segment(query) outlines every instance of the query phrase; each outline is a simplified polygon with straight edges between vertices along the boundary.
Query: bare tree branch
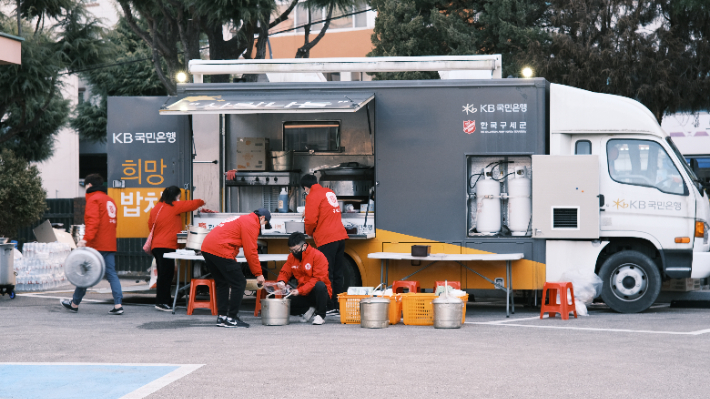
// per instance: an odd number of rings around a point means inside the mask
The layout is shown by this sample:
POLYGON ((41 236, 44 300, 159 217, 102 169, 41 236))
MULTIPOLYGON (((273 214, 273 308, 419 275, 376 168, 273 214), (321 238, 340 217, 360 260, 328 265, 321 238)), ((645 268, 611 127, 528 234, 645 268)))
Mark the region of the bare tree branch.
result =
POLYGON ((268 25, 269 29, 273 28, 274 27, 280 23, 288 19, 289 15, 296 6, 298 4, 299 0, 293 0, 289 7, 277 18, 268 25))

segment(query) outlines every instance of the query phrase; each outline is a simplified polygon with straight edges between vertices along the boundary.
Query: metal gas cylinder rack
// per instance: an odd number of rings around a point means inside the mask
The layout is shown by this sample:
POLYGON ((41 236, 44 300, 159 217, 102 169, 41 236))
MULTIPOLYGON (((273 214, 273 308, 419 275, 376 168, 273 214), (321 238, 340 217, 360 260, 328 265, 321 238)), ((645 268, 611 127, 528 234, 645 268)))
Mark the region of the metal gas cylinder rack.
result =
POLYGON ((471 237, 480 236, 509 236, 530 237, 531 203, 532 161, 530 156, 480 156, 470 155, 466 157, 467 169, 466 191, 467 201, 467 236, 471 237))

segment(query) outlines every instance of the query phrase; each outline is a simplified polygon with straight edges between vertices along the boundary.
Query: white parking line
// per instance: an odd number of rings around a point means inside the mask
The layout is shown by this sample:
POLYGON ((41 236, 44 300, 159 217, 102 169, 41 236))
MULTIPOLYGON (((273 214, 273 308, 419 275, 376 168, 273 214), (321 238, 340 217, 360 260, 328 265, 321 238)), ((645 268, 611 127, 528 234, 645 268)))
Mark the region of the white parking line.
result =
POLYGON ((203 366, 205 364, 186 364, 184 365, 180 365, 180 368, 162 377, 155 380, 132 392, 118 399, 142 399, 175 381, 189 374, 203 366))
MULTIPOLYGON (((611 332, 635 333, 646 334, 656 334, 679 335, 692 335, 692 336, 710 333, 710 329, 699 330, 695 331, 687 332, 663 331, 642 330, 622 329, 597 328, 579 327, 550 326, 534 325, 512 324, 502 324, 509 321, 496 322, 465 322, 465 324, 482 325, 494 325, 516 327, 531 328, 550 329, 571 330, 588 331, 611 332)), ((539 319, 539 316, 533 318, 515 319, 510 321, 516 321, 535 319, 539 319)))

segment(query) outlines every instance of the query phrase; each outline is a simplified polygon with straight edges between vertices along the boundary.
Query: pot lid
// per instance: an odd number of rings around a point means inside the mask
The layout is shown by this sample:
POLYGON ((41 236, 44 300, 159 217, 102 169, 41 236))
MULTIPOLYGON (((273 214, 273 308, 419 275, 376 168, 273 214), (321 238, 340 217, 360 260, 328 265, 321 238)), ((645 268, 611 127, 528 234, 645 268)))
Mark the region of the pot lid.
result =
POLYGON ((434 304, 462 304, 463 302, 460 298, 453 296, 446 295, 442 295, 437 298, 436 298, 431 302, 434 304))

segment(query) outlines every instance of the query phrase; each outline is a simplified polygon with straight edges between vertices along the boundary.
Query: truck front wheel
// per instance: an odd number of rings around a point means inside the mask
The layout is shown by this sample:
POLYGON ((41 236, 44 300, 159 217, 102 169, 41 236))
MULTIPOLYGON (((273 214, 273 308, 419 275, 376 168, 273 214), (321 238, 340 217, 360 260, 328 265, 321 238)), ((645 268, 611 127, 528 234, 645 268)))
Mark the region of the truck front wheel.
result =
POLYGON ((659 294, 661 286, 661 277, 657 266, 649 257, 639 252, 631 250, 625 250, 617 253, 608 258, 603 264, 600 270, 599 275, 603 282, 601 297, 606 304, 614 311, 622 313, 637 313, 648 309, 654 302, 659 294))

